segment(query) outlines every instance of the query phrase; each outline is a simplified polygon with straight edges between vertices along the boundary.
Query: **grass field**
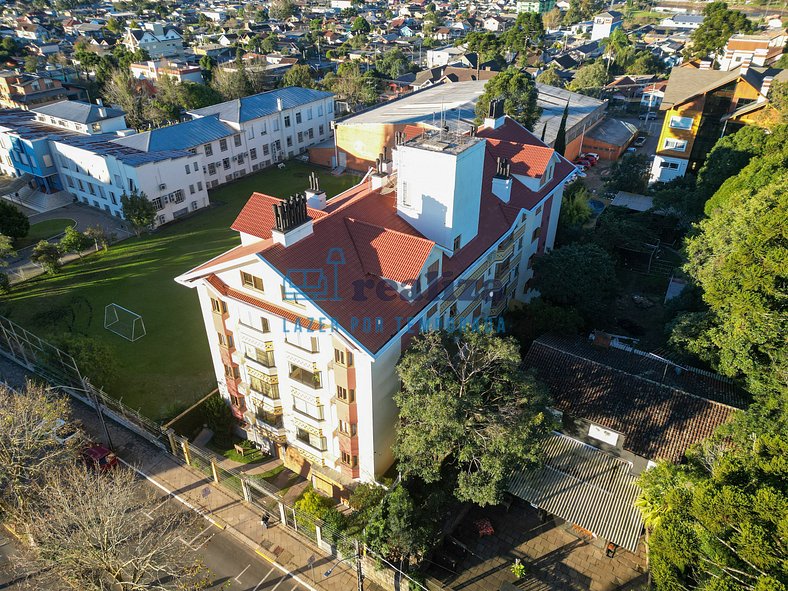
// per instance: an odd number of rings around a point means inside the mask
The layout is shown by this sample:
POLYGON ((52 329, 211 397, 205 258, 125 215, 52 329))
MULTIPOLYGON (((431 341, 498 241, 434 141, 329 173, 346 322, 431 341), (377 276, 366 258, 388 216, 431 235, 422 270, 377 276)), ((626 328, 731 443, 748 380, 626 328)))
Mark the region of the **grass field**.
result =
MULTIPOLYGON (((82 261, 65 266, 59 275, 36 278, 17 287, 12 293, 0 299, 0 313, 45 338, 73 331, 91 336, 108 344, 116 353, 118 377, 113 383, 99 384, 111 395, 156 420, 170 417, 215 387, 207 340, 195 291, 176 284, 172 278, 240 243, 237 234, 229 227, 253 190, 282 197, 308 188, 308 174, 315 168, 289 161, 285 170, 270 169, 219 188, 209 193, 213 207, 149 235, 128 239, 82 261), (148 335, 135 342, 129 342, 103 328, 104 307, 110 303, 116 303, 142 315, 148 335)), ((348 175, 334 177, 324 170, 317 170, 323 188, 332 196, 353 185, 359 178, 348 175)), ((82 373, 90 377, 90 368, 82 367, 82 373)))
POLYGON ((66 226, 75 226, 75 221, 67 218, 60 218, 58 219, 46 220, 31 225, 27 236, 15 241, 14 245, 16 249, 21 249, 36 243, 42 240, 46 240, 64 232, 66 226))

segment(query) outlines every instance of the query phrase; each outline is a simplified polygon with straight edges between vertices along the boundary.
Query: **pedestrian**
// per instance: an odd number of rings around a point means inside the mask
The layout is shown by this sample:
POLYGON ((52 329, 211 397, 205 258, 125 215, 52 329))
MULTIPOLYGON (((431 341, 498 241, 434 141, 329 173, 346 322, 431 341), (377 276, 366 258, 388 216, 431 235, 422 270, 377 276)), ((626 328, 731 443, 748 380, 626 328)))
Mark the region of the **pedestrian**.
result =
POLYGON ((261 524, 264 529, 267 530, 269 525, 270 516, 266 513, 261 518, 261 524))

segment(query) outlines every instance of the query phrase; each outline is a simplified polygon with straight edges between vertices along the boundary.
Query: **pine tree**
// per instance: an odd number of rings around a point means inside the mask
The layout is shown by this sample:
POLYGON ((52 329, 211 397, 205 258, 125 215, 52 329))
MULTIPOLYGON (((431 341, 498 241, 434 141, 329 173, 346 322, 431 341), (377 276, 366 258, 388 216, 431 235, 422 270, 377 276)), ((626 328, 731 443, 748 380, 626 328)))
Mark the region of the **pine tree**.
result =
POLYGON ((554 150, 563 156, 566 150, 566 126, 568 115, 569 102, 567 101, 554 144, 554 150))

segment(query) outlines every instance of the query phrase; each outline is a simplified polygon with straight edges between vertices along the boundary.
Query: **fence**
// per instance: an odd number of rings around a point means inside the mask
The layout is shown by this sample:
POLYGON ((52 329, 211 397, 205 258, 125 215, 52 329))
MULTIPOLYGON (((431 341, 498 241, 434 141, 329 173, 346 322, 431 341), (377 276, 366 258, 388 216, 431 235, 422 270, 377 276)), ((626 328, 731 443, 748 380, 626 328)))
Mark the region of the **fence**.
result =
POLYGON ((358 562, 365 576, 390 589, 407 589, 406 581, 410 581, 410 590, 434 591, 442 587, 419 583, 367 547, 318 519, 286 502, 278 490, 265 481, 248 476, 239 469, 221 467, 221 457, 208 450, 192 446, 187 439, 145 417, 92 385, 81 373, 73 357, 4 317, 0 315, 0 353, 49 382, 52 387, 61 390, 96 410, 101 417, 105 416, 139 435, 171 455, 180 463, 202 474, 206 482, 215 484, 269 516, 271 526, 280 523, 330 556, 342 559, 351 557, 359 550, 364 557, 358 562))

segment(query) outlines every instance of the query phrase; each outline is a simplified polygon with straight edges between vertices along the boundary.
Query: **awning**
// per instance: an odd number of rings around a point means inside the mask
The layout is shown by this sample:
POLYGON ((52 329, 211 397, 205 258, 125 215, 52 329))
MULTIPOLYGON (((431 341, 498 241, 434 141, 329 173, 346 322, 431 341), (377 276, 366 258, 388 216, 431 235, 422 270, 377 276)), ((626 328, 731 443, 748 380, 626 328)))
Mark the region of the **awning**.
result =
POLYGON ((634 504, 639 492, 629 463, 577 440, 554 432, 543 445, 544 463, 540 468, 516 470, 510 478, 509 492, 539 508, 593 533, 630 551, 635 552, 643 526, 642 519, 634 504))

